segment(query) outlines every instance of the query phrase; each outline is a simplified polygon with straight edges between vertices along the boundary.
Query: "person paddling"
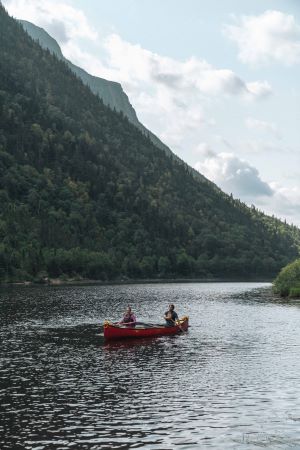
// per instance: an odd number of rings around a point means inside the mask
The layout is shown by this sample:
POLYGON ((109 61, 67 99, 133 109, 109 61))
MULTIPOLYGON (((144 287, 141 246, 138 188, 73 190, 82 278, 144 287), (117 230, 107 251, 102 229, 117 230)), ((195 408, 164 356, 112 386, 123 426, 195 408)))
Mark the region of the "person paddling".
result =
POLYGON ((124 325, 127 327, 135 327, 136 323, 136 317, 132 311, 132 310, 130 306, 128 306, 126 311, 124 314, 123 319, 118 323, 124 325))
POLYGON ((178 320, 178 316, 176 312, 175 313, 175 308, 174 304, 170 304, 169 307, 168 312, 167 310, 164 316, 164 317, 166 321, 166 326, 170 327, 175 325, 176 320, 178 320))

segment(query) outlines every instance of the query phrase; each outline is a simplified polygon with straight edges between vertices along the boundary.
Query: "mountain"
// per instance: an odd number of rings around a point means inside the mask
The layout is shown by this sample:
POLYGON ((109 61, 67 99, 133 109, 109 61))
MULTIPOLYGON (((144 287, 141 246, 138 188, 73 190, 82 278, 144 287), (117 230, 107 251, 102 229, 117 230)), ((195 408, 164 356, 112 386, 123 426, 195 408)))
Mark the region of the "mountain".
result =
POLYGON ((0 280, 20 280, 62 276, 81 276, 95 279, 169 277, 261 277, 272 276, 283 266, 299 256, 300 230, 251 208, 194 177, 188 168, 153 144, 150 138, 133 125, 123 113, 112 110, 77 77, 65 62, 30 38, 19 23, 8 16, 4 8, 0 6, 0 269, 0 280))
POLYGON ((20 22, 27 33, 44 48, 47 49, 52 53, 57 56, 58 59, 63 60, 78 77, 96 94, 98 94, 105 104, 118 111, 122 111, 131 122, 138 127, 141 125, 138 120, 134 109, 130 103, 127 96, 119 83, 90 75, 84 70, 73 64, 64 57, 58 44, 44 29, 37 26, 28 21, 20 20, 20 22))
POLYGON ((59 59, 63 60, 78 77, 96 94, 100 96, 104 103, 117 111, 122 112, 129 120, 132 123, 145 134, 150 137, 151 141, 168 155, 176 159, 188 168, 195 177, 201 181, 206 182, 218 188, 197 171, 187 165, 164 144, 157 136, 145 127, 138 119, 137 115, 120 83, 115 82, 91 75, 81 68, 75 65, 65 58, 57 42, 44 29, 37 26, 28 21, 20 20, 20 22, 27 33, 45 49, 47 49, 59 59))

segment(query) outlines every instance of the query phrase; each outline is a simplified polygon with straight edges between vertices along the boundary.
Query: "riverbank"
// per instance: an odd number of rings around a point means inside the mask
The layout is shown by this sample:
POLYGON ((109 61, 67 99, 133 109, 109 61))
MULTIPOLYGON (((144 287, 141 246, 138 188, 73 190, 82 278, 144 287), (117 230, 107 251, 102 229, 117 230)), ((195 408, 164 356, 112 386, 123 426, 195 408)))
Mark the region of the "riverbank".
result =
POLYGON ((49 286, 54 286, 93 285, 108 285, 149 284, 194 283, 209 283, 216 282, 214 283, 251 282, 272 282, 271 279, 262 278, 256 277, 258 278, 240 278, 170 278, 162 279, 164 278, 154 279, 125 279, 105 280, 79 279, 75 278, 65 279, 56 278, 52 279, 48 278, 43 280, 38 281, 8 282, 0 284, 0 286, 38 286, 42 285, 49 286))

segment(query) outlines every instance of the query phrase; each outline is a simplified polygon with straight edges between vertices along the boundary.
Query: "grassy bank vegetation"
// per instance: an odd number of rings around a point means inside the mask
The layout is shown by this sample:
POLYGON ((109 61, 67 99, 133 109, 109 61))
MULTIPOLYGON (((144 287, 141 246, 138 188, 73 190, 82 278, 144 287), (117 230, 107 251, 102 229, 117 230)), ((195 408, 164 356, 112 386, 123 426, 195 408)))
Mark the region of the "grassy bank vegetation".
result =
POLYGON ((274 292, 279 294, 285 297, 289 296, 292 297, 300 297, 300 259, 295 260, 295 261, 284 267, 276 278, 273 284, 274 292))

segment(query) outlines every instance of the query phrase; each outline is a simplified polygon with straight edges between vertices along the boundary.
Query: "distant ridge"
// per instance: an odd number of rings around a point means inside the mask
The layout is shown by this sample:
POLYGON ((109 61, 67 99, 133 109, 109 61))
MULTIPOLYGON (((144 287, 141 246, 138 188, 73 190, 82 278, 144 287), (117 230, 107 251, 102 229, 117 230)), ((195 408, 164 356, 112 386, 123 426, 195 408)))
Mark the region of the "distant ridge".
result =
POLYGON ((169 156, 173 157, 187 167, 190 172, 200 181, 209 183, 217 189, 217 186, 183 161, 176 155, 172 152, 170 148, 166 145, 153 133, 144 126, 138 119, 137 115, 120 83, 108 80, 91 75, 83 69, 75 65, 63 56, 61 49, 56 40, 43 29, 28 21, 23 20, 19 20, 26 32, 44 48, 48 50, 66 63, 76 75, 82 79, 85 84, 89 86, 92 91, 100 96, 104 103, 117 111, 121 112, 138 128, 149 137, 154 144, 165 152, 169 156))

